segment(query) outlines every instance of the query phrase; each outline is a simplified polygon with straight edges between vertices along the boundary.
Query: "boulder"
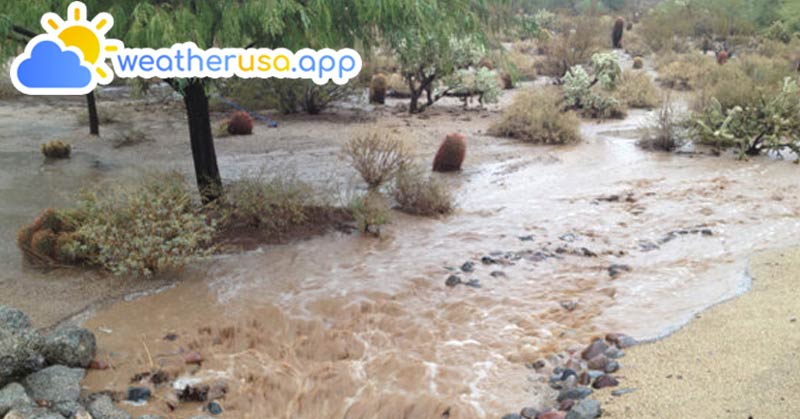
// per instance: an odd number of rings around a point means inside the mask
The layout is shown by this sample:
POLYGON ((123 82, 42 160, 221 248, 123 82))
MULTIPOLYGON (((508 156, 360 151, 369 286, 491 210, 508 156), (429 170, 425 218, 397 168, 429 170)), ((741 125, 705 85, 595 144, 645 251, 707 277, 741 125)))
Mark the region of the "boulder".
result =
POLYGON ((130 415, 115 405, 110 397, 106 395, 99 395, 89 406, 89 413, 92 415, 93 419, 131 419, 130 415))
POLYGON ((26 407, 24 408, 11 410, 3 419, 65 419, 63 416, 46 408, 36 407, 26 407))
POLYGON ((76 328, 72 327, 55 331, 45 339, 43 354, 50 365, 63 365, 71 367, 87 368, 93 362, 96 352, 96 340, 94 334, 88 330, 83 328, 76 328))
POLYGON ((25 329, 13 330, 9 328, 0 328, 0 386, 4 386, 44 367, 45 363, 41 354, 41 350, 43 345, 43 339, 35 330, 25 329))
POLYGON ((30 399, 25 391, 24 387, 18 383, 11 383, 0 389, 0 417, 2 417, 8 413, 11 409, 27 407, 33 407, 33 400, 30 399))
POLYGON ((0 329, 22 330, 31 328, 31 323, 26 314, 19 310, 6 306, 0 305, 0 329))
POLYGON ((589 399, 581 400, 573 406, 571 410, 566 414, 566 419, 593 419, 601 416, 601 412, 600 403, 595 400, 589 399))
POLYGON ((28 376, 22 382, 31 398, 37 401, 46 401, 52 404, 77 401, 80 395, 80 382, 84 378, 85 370, 56 365, 44 369, 28 376))

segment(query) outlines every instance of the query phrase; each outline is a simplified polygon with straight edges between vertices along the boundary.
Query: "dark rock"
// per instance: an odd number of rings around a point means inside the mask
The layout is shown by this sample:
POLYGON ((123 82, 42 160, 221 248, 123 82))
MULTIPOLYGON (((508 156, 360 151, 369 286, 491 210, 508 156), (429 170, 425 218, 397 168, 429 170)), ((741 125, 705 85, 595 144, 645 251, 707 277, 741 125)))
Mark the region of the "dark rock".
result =
POLYGON ((578 384, 583 386, 587 386, 591 383, 591 379, 588 373, 588 372, 583 371, 580 376, 579 375, 578 384))
POLYGON ((76 401, 64 401, 62 402, 58 402, 51 405, 50 408, 52 410, 67 418, 72 418, 79 412, 83 410, 83 406, 76 401))
POLYGON ((481 288, 481 284, 480 284, 479 280, 475 279, 471 279, 466 282, 462 283, 466 286, 468 286, 474 288, 481 288))
POLYGON ((619 362, 615 360, 610 360, 604 369, 604 372, 609 374, 617 372, 619 370, 620 366, 619 362))
POLYGON ((481 258, 481 262, 485 265, 495 264, 499 263, 498 260, 490 256, 484 256, 481 258))
POLYGON ((33 401, 28 396, 23 386, 18 383, 11 383, 0 389, 0 417, 3 417, 6 413, 12 409, 26 407, 33 407, 33 401))
POLYGON ((565 419, 566 412, 556 411, 552 411, 550 412, 544 412, 539 415, 536 419, 565 419))
POLYGON ((507 277, 507 276, 504 272, 500 271, 493 271, 489 274, 493 277, 496 278, 503 277, 507 277))
POLYGON ((558 410, 566 412, 570 410, 575 404, 575 400, 571 399, 566 399, 559 403, 558 410))
POLYGON ((522 418, 527 419, 536 419, 540 412, 536 409, 532 407, 526 407, 521 410, 520 415, 522 418))
POLYGON ((37 401, 43 400, 52 403, 75 401, 80 397, 80 383, 83 378, 85 373, 83 369, 64 367, 66 366, 56 365, 31 374, 24 379, 22 383, 26 389, 31 398, 37 401))
POLYGON ((466 273, 473 272, 474 270, 474 263, 470 261, 463 263, 460 269, 464 272, 466 273))
POLYGON ((150 382, 157 387, 166 382, 170 380, 169 375, 166 371, 162 370, 157 370, 151 374, 150 378, 150 382))
POLYGON ((127 391, 127 400, 134 402, 146 401, 150 399, 151 395, 151 390, 146 387, 129 387, 127 391))
POLYGON ((622 274, 623 273, 631 272, 631 270, 630 266, 621 264, 612 264, 608 269, 609 277, 614 278, 622 274))
POLYGON ((600 339, 596 339, 588 346, 581 352, 581 358, 588 361, 596 356, 602 354, 608 349, 608 345, 604 341, 600 339))
POLYGON ((178 339, 178 335, 174 333, 167 333, 169 334, 165 335, 163 339, 167 341, 174 341, 178 339))
POLYGON ((633 338, 627 335, 619 333, 610 333, 606 335, 606 340, 610 343, 616 346, 621 349, 624 349, 636 345, 637 341, 633 338))
POLYGON ((531 235, 528 235, 524 236, 520 236, 517 238, 521 241, 533 241, 534 239, 535 238, 531 235))
POLYGON ((188 385, 178 392, 178 399, 183 402, 205 402, 208 400, 208 396, 210 388, 210 385, 197 385, 196 386, 188 385))
POLYGON ((572 369, 566 368, 567 369, 563 369, 560 376, 560 380, 565 381, 563 380, 567 380, 568 377, 572 376, 577 377, 577 375, 576 371, 572 369))
POLYGON ((456 275, 452 275, 447 278, 445 285, 449 287, 453 287, 460 284, 462 282, 460 277, 456 275))
POLYGON ((220 404, 214 401, 212 401, 206 406, 206 410, 211 414, 213 415, 217 415, 222 414, 223 410, 220 404))
POLYGON ((596 379, 592 385, 593 389, 600 389, 608 387, 614 387, 619 385, 619 381, 614 377, 608 374, 604 374, 596 379))
POLYGON ((588 399, 586 400, 581 400, 566 414, 566 419, 593 419, 601 416, 601 412, 600 403, 595 400, 588 399))
POLYGON ((615 346, 611 346, 604 353, 606 357, 613 359, 617 359, 622 357, 626 354, 621 350, 615 346))
POLYGON ((96 352, 96 340, 94 334, 88 330, 83 328, 68 328, 55 331, 45 339, 43 354, 50 365, 61 365, 72 367, 87 368, 94 359, 96 352))
POLYGON ((547 366, 547 362, 545 360, 541 359, 536 361, 531 365, 533 367, 532 368, 538 371, 545 368, 547 366))
POLYGON ((588 360, 587 365, 588 368, 594 370, 604 370, 606 366, 609 362, 609 359, 605 355, 601 354, 588 360))
POLYGON ((558 394, 557 401, 559 402, 570 399, 573 400, 578 400, 583 399, 587 397, 593 393, 592 389, 585 387, 575 387, 575 388, 564 390, 558 394))
POLYGON ((92 415, 93 419, 131 419, 131 416, 116 406, 110 397, 103 395, 96 398, 89 406, 89 413, 92 415))
POLYGON ((21 330, 30 328, 31 324, 30 320, 25 313, 17 309, 8 306, 0 305, 0 329, 21 330))
POLYGON ((617 397, 634 392, 636 390, 633 388, 622 388, 614 390, 611 393, 612 395, 617 397))
POLYGON ((515 413, 510 413, 503 416, 502 419, 522 419, 522 418, 519 414, 515 413))
POLYGON ((187 353, 183 356, 185 364, 193 364, 197 365, 201 364, 204 360, 203 355, 196 351, 192 351, 192 352, 187 353))
POLYGON ((20 329, 0 328, 0 386, 4 386, 9 383, 23 378, 30 373, 40 370, 45 366, 45 361, 41 353, 44 340, 36 331, 27 329, 20 329))

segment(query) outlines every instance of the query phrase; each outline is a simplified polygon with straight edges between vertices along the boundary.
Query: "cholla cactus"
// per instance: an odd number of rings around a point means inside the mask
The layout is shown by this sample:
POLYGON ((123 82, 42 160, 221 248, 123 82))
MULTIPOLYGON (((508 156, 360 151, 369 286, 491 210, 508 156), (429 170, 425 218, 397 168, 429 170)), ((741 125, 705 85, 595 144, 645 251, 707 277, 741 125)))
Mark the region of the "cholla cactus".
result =
POLYGON ((583 66, 578 65, 571 68, 563 78, 563 87, 562 85, 565 106, 569 108, 578 108, 582 107, 585 97, 587 96, 592 85, 592 81, 583 66))
POLYGON ((486 54, 485 48, 476 38, 469 36, 461 38, 452 38, 450 41, 450 46, 453 56, 453 62, 454 68, 467 68, 471 66, 477 65, 486 54))
POLYGON ((553 13, 545 9, 540 9, 534 16, 534 21, 537 25, 540 28, 552 31, 554 29, 554 25, 556 21, 556 15, 553 13))
POLYGON ((593 70, 595 77, 601 86, 608 90, 613 90, 621 80, 622 76, 622 70, 615 54, 611 53, 597 53, 592 56, 591 61, 593 70))

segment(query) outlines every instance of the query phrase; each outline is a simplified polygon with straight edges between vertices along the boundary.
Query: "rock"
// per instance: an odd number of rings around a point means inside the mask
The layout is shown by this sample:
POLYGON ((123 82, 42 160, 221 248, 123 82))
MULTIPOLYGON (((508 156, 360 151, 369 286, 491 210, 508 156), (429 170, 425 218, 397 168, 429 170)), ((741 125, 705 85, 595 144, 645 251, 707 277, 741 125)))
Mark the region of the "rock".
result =
POLYGON ((474 262, 469 261, 467 262, 463 263, 460 269, 464 272, 466 273, 473 272, 474 270, 474 266, 475 266, 474 262))
POLYGON ((596 379, 592 385, 592 387, 596 389, 600 389, 608 387, 614 387, 619 385, 619 381, 614 377, 608 374, 604 374, 596 379))
POLYGON ((564 301, 560 302, 561 307, 570 312, 574 311, 577 307, 578 302, 570 300, 568 301, 564 301))
POLYGON ((97 370, 104 370, 108 368, 108 364, 102 361, 98 360, 94 360, 89 364, 88 368, 90 369, 97 370))
POLYGON ((450 275, 446 280, 445 285, 449 287, 453 287, 460 284, 462 282, 460 277, 456 275, 450 275))
POLYGON ((571 399, 566 399, 561 402, 558 407, 558 410, 566 412, 570 410, 574 405, 575 404, 575 400, 571 399))
POLYGON ((604 369, 604 372, 609 374, 617 372, 619 370, 620 366, 619 362, 615 360, 610 360, 604 369))
POLYGON ((562 371, 560 376, 560 380, 565 381, 568 377, 572 376, 577 377, 577 374, 575 370, 567 368, 562 371))
POLYGON ((617 359, 622 357, 625 355, 624 351, 623 351, 615 346, 611 346, 605 351, 604 355, 609 358, 613 359, 617 359))
POLYGON ((146 387, 129 387, 127 391, 127 400, 133 402, 148 401, 151 396, 151 390, 146 387))
POLYGON ((545 412, 540 414, 536 419, 565 419, 565 417, 566 413, 561 411, 553 411, 549 412, 545 412))
POLYGON ((505 415, 500 419, 522 419, 522 418, 519 414, 515 413, 510 413, 505 415))
POLYGON ((608 269, 609 277, 614 278, 624 273, 630 272, 631 270, 630 266, 622 264, 612 264, 608 269))
POLYGON ((578 400, 583 399, 587 397, 593 393, 592 389, 585 387, 577 387, 573 388, 564 390, 558 394, 557 401, 560 402, 570 399, 573 400, 578 400))
POLYGON ((485 265, 495 264, 499 263, 498 260, 490 256, 484 256, 481 258, 481 262, 485 265))
POLYGON ((62 402, 58 402, 51 405, 51 410, 57 412, 63 416, 67 418, 71 418, 75 416, 78 412, 83 410, 81 404, 76 401, 64 401, 62 402))
POLYGON ((0 417, 2 417, 12 409, 24 407, 28 406, 33 407, 33 401, 28 396, 23 386, 18 383, 10 383, 0 390, 0 417))
POLYGON ((532 407, 525 407, 520 411, 520 416, 525 419, 536 419, 540 413, 538 410, 532 407))
POLYGON ((30 320, 25 313, 17 309, 8 306, 0 305, 0 329, 21 330, 30 328, 31 324, 30 320))
POLYGON ((594 370, 604 370, 606 366, 609 362, 609 359, 605 355, 601 354, 588 360, 587 365, 589 369, 594 370))
POLYGON ((0 328, 0 387, 23 378, 27 375, 43 368, 45 364, 45 360, 41 353, 44 340, 36 331, 27 329, 20 329, 0 328))
POLYGON ((71 368, 60 365, 55 365, 32 374, 25 378, 22 383, 25 387, 30 397, 36 401, 44 400, 53 403, 76 401, 80 396, 80 383, 84 376, 84 370, 76 368, 71 368))
POLYGON ((507 276, 504 272, 500 271, 492 271, 489 275, 495 278, 507 277, 507 276))
POLYGON ((608 349, 608 345, 604 341, 600 339, 596 339, 587 347, 581 352, 581 358, 587 361, 595 357, 604 353, 608 349))
POLYGON ((178 339, 178 335, 175 333, 167 333, 169 334, 165 335, 163 339, 167 341, 174 341, 178 339))
POLYGON ((474 288, 481 288, 481 284, 480 284, 479 280, 475 279, 470 279, 469 281, 462 283, 466 286, 468 286, 474 288))
POLYGON ((566 414, 566 419, 593 419, 601 416, 601 412, 600 403, 595 400, 588 399, 586 400, 581 400, 566 414))
POLYGON ((606 335, 606 339, 609 343, 614 345, 620 349, 624 349, 633 346, 637 344, 636 340, 630 336, 624 334, 618 333, 610 333, 606 335))
POLYGON ((91 415, 85 410, 80 410, 80 411, 76 413, 74 419, 93 419, 91 415))
POLYGON ((150 415, 145 415, 137 418, 138 419, 166 419, 160 416, 150 415))
POLYGON ((194 364, 198 365, 202 363, 204 359, 202 355, 198 352, 197 351, 193 351, 184 355, 183 357, 186 364, 194 364))
POLYGON ((531 364, 532 368, 537 371, 539 371, 543 369, 548 365, 546 360, 540 359, 531 364))
POLYGON ((210 389, 209 385, 201 384, 203 385, 195 385, 197 386, 189 385, 185 386, 183 389, 178 391, 178 399, 183 402, 204 402, 208 400, 208 396, 210 389))
POLYGON ((43 354, 50 365, 61 365, 72 367, 87 368, 94 359, 96 352, 96 340, 94 334, 88 330, 83 328, 66 328, 54 332, 46 338, 43 350, 43 354))
POLYGON ((591 383, 591 379, 588 373, 584 371, 580 375, 578 380, 578 384, 583 386, 587 386, 591 383))
POLYGON ((594 380, 598 378, 604 374, 604 372, 602 371, 591 370, 587 371, 587 375, 588 375, 590 380, 594 380))
POLYGON ((634 392, 636 390, 633 388, 622 388, 614 390, 611 393, 612 395, 617 397, 634 392))
POLYGON ((94 419, 131 419, 130 415, 116 406, 113 402, 111 398, 106 395, 101 395, 94 400, 89 406, 89 412, 94 419))
POLYGON ((206 410, 211 414, 213 415, 217 415, 222 414, 223 410, 220 404, 214 401, 212 401, 206 406, 206 410))
POLYGON ((63 416, 46 408, 38 407, 26 407, 28 408, 15 409, 8 412, 4 419, 65 419, 63 416))

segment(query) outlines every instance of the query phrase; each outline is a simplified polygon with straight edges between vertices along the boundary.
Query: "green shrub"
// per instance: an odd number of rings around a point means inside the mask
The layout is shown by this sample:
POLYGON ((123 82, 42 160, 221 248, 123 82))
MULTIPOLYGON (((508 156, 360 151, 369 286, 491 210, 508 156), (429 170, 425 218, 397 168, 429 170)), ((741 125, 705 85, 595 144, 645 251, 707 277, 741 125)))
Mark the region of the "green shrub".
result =
POLYGON ((704 111, 698 115, 695 121, 698 142, 719 147, 737 147, 741 159, 751 155, 757 155, 764 151, 773 151, 779 153, 788 150, 800 155, 800 102, 799 89, 796 81, 786 77, 778 94, 769 94, 760 89, 758 98, 753 104, 746 106, 737 106, 731 109, 726 109, 714 98, 704 111))
MULTIPOLYGON (((592 79, 582 66, 574 66, 563 78, 564 106, 568 109, 579 110, 583 116, 594 118, 623 118, 626 114, 624 103, 612 96, 608 89, 602 88, 603 83, 599 83, 599 79, 592 79)), ((615 86, 619 78, 615 74, 612 80, 607 74, 604 78, 606 86, 615 86)))
POLYGON ((400 172, 396 178, 392 193, 401 211, 416 215, 429 216, 447 214, 453 211, 453 198, 444 183, 435 178, 425 175, 420 169, 407 169, 400 172))
POLYGON ((359 173, 370 189, 376 189, 394 178, 396 174, 410 163, 411 157, 405 141, 386 131, 368 130, 359 134, 347 142, 342 149, 343 158, 359 173))
POLYGON ((458 70, 451 76, 445 79, 445 88, 449 95, 463 98, 465 107, 468 99, 472 96, 478 96, 479 103, 482 105, 486 104, 497 103, 499 99, 501 88, 497 74, 493 71, 483 67, 476 69, 462 69, 458 70))
POLYGON ((767 38, 787 44, 792 40, 792 34, 789 28, 783 21, 777 20, 766 30, 765 30, 764 34, 767 38))
POLYGON ((627 70, 623 74, 622 81, 615 91, 614 96, 620 101, 630 108, 639 108, 650 109, 656 107, 660 102, 658 90, 648 75, 644 73, 627 70))
POLYGON ((504 110, 500 120, 490 127, 489 134, 513 138, 528 142, 543 144, 567 144, 579 142, 581 138, 578 129, 580 122, 576 115, 572 112, 562 112, 561 96, 557 89, 535 89, 518 93, 514 98, 513 103, 504 110))
POLYGON ((150 177, 139 185, 100 188, 82 193, 77 205, 81 221, 75 231, 73 240, 64 251, 69 254, 79 256, 87 263, 101 267, 117 274, 132 274, 148 276, 163 270, 179 268, 209 254, 211 250, 211 242, 215 229, 215 223, 202 214, 194 203, 192 194, 182 178, 176 175, 150 177))
POLYGON ((376 235, 380 235, 380 227, 388 223, 390 216, 390 209, 386 197, 378 191, 368 191, 367 193, 354 199, 349 206, 351 213, 357 224, 359 231, 376 235))

